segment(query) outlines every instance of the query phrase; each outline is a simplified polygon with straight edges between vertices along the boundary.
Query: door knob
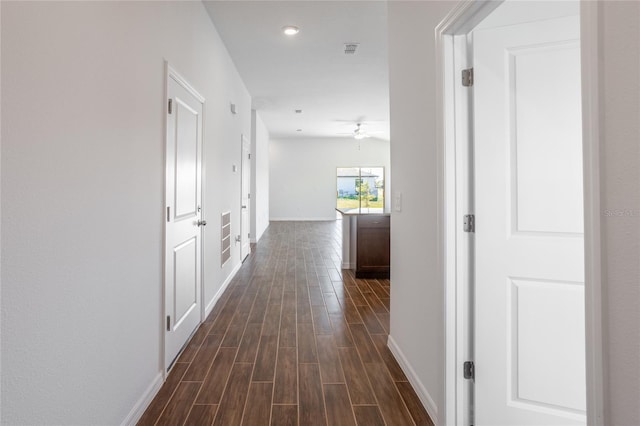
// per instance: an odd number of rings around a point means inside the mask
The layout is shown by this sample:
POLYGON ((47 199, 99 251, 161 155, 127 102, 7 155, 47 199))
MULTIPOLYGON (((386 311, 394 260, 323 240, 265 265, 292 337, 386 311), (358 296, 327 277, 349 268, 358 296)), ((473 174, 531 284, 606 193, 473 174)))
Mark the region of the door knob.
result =
POLYGON ((206 226, 207 224, 206 220, 200 220, 197 222, 197 226, 206 226))

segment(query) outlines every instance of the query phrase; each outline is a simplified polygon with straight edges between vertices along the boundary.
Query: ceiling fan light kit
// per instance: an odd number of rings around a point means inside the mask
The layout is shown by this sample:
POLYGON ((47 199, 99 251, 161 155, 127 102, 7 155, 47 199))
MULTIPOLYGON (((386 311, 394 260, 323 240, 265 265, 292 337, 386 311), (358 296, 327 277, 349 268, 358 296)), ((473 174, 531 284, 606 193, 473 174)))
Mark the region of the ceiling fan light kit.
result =
POLYGON ((356 128, 353 133, 353 137, 358 140, 364 139, 365 138, 369 138, 370 136, 362 130, 361 125, 361 123, 357 123, 356 128))

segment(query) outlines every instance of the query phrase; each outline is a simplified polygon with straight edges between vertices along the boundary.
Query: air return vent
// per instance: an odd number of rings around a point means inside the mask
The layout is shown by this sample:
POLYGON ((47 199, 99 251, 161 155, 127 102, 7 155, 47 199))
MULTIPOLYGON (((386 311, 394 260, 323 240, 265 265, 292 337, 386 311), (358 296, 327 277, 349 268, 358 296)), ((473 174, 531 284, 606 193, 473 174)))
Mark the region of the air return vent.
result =
POLYGON ((355 54, 359 46, 359 43, 345 43, 344 46, 344 53, 347 55, 351 55, 355 54))
POLYGON ((221 265, 223 266, 229 260, 231 256, 230 248, 230 212, 226 212, 221 214, 221 265))

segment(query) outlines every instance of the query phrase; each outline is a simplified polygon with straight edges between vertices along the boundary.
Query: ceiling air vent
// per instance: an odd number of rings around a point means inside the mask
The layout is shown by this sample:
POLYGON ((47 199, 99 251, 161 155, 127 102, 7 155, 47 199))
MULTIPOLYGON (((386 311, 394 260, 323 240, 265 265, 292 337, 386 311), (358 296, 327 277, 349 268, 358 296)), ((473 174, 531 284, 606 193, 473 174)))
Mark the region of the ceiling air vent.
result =
POLYGON ((351 55, 355 54, 357 49, 359 45, 359 43, 345 43, 344 46, 344 53, 347 55, 351 55))

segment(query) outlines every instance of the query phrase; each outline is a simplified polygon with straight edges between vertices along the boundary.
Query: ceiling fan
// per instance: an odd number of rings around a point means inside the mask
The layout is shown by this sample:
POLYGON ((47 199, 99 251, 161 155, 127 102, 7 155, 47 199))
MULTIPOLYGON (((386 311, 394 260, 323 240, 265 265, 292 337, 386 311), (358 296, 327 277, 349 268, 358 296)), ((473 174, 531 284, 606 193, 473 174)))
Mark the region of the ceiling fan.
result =
POLYGON ((353 137, 358 140, 371 137, 371 136, 362 129, 361 124, 362 123, 356 123, 356 128, 353 132, 353 137))
POLYGON ((366 138, 370 138, 372 133, 381 133, 379 132, 369 132, 365 131, 362 125, 362 123, 358 122, 357 124, 356 122, 356 127, 352 132, 346 133, 338 133, 341 135, 351 135, 354 139, 359 140, 361 140, 366 138))

